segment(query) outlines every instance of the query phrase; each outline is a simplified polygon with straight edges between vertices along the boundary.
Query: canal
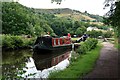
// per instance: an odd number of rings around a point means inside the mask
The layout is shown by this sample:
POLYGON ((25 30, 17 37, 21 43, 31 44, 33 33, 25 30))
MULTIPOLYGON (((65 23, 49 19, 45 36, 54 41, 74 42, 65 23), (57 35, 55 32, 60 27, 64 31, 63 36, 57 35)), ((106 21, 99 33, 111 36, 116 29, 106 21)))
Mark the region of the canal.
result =
POLYGON ((29 49, 25 50, 21 50, 9 51, 3 51, 2 54, 2 75, 3 79, 16 78, 47 78, 50 72, 58 70, 62 70, 66 68, 69 64, 69 60, 71 56, 71 50, 59 50, 51 52, 34 52, 29 49))

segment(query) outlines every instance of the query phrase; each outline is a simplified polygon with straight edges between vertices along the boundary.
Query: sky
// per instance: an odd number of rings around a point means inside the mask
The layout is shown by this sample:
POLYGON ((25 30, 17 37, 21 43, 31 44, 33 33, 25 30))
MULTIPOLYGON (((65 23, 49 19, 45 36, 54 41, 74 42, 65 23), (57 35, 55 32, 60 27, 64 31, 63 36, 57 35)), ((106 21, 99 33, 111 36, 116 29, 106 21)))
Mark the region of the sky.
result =
POLYGON ((109 10, 107 9, 104 10, 103 7, 104 9, 104 1, 106 0, 63 0, 61 4, 59 5, 55 3, 51 3, 51 0, 19 0, 18 2, 23 5, 28 7, 35 8, 40 8, 44 9, 42 8, 46 9, 61 8, 68 8, 81 11, 81 12, 85 12, 86 11, 91 14, 96 14, 102 16, 109 10))

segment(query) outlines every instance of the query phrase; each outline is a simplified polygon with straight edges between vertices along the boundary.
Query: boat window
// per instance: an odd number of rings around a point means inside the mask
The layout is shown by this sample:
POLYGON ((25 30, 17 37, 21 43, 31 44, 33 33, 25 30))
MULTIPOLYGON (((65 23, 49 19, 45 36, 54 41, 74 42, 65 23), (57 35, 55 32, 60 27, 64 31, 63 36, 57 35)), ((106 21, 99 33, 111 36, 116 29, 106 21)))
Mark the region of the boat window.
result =
POLYGON ((56 39, 54 39, 54 45, 56 45, 56 39))
POLYGON ((58 39, 58 45, 60 45, 60 39, 58 39))

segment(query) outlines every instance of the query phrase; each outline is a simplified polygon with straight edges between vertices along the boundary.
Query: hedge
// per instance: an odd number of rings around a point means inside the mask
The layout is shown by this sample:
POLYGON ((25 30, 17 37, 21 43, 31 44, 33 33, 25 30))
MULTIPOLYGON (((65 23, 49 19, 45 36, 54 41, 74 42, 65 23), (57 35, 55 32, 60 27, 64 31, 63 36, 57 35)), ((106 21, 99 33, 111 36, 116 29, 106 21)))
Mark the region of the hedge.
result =
POLYGON ((80 47, 76 50, 78 52, 76 53, 83 54, 84 54, 89 51, 95 48, 98 42, 98 40, 94 38, 88 38, 85 42, 81 43, 80 47))
POLYGON ((5 49, 15 49, 24 48, 28 48, 32 46, 33 46, 35 39, 36 38, 27 38, 20 36, 6 35, 2 35, 2 48, 5 49))

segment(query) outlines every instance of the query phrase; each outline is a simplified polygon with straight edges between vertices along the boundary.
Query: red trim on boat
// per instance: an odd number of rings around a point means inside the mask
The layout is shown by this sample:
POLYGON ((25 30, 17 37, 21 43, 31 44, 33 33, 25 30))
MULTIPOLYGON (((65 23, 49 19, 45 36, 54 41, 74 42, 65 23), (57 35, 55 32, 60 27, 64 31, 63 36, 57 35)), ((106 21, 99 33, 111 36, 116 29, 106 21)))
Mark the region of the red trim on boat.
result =
POLYGON ((53 47, 57 46, 61 46, 67 44, 71 44, 71 39, 67 37, 68 38, 52 38, 52 45, 53 47))

